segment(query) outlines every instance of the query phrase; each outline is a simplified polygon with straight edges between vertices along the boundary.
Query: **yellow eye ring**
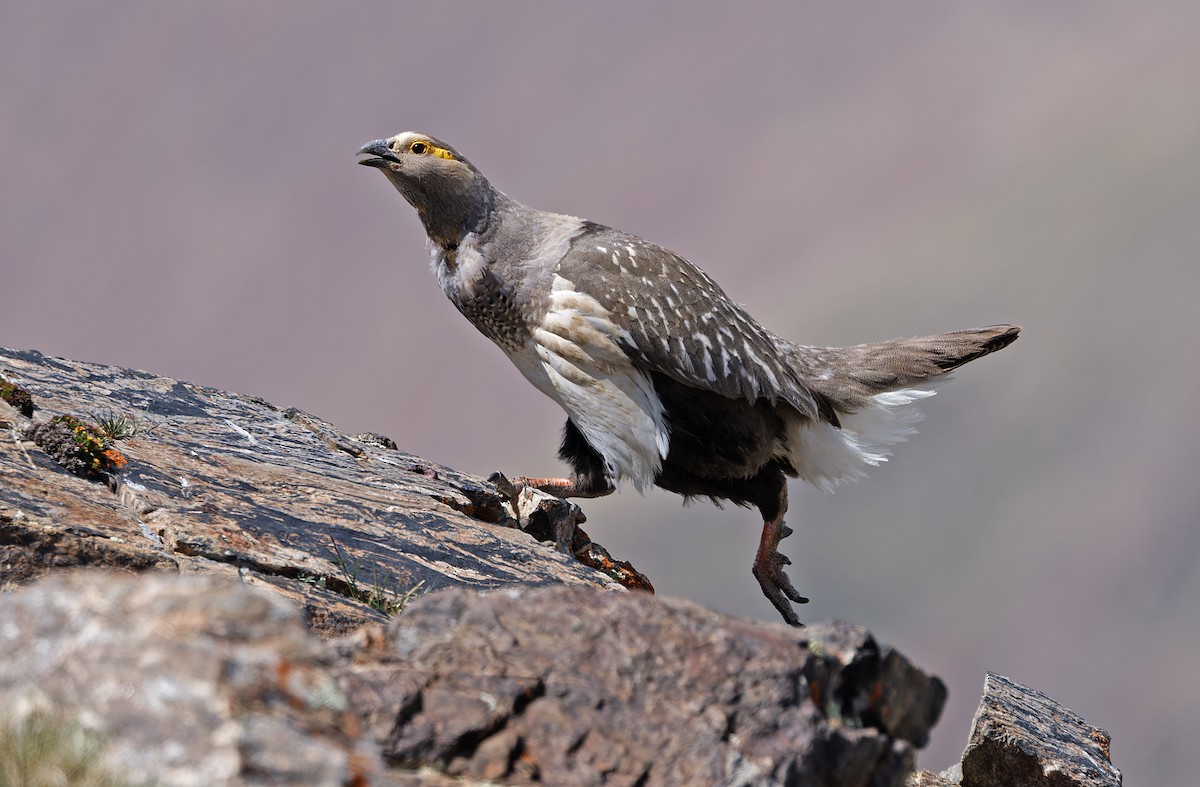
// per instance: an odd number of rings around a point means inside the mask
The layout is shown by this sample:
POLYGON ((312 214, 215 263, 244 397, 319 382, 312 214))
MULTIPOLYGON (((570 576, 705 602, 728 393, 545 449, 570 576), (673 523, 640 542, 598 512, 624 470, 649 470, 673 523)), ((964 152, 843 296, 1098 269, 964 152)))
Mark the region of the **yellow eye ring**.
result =
POLYGON ((410 146, 410 151, 414 154, 421 155, 427 152, 428 146, 425 142, 417 141, 410 146))

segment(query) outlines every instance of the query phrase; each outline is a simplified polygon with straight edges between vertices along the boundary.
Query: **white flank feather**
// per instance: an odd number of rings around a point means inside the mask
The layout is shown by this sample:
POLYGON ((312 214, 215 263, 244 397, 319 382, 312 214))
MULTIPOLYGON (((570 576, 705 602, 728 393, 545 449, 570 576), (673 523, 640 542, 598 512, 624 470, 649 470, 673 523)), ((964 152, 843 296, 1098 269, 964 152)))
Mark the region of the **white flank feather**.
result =
POLYGON ((591 446, 603 457, 614 482, 630 480, 640 492, 652 485, 669 450, 669 434, 664 409, 648 377, 634 367, 616 341, 627 336, 597 300, 576 290, 571 282, 556 275, 552 287, 548 313, 532 334, 527 346, 509 357, 530 382, 561 405, 591 446))
MULTIPOLYGON (((893 445, 906 440, 916 432, 916 425, 925 417, 916 404, 921 400, 934 395, 936 391, 925 389, 904 389, 875 395, 868 406, 856 412, 847 414, 839 413, 840 428, 827 423, 810 421, 798 421, 790 428, 789 441, 792 449, 790 458, 801 477, 827 491, 831 491, 837 484, 865 477, 869 468, 887 461, 893 445)), ((943 377, 935 381, 939 384, 948 378, 943 377)))

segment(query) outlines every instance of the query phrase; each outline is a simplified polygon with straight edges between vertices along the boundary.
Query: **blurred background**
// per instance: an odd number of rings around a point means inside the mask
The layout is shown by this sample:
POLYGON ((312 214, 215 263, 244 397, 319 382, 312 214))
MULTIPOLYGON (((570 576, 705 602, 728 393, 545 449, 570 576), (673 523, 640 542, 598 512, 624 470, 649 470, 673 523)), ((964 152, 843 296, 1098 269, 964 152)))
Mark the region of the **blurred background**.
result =
MULTIPOLYGON (((1132 784, 1193 784, 1200 760, 1194 741, 1200 614, 1200 353, 1195 301, 1200 290, 1200 4, 1168 1, 1151 6, 1103 2, 670 4, 414 3, 46 3, 4 0, 0 15, 0 345, 147 370, 303 408, 350 432, 381 431, 407 451, 471 472, 554 473, 561 414, 444 300, 431 274, 418 218, 378 173, 355 165, 359 145, 408 129, 447 139, 515 199, 639 233, 694 260, 774 331, 806 344, 837 345, 1012 321, 1026 329, 1015 346, 966 368, 927 405, 922 431, 868 481, 827 494, 793 483, 788 552, 807 621, 839 618, 863 625, 948 682, 951 700, 920 765, 937 770, 959 759, 987 669, 1035 687, 1113 733, 1113 758, 1132 784)), ((661 594, 687 597, 729 613, 776 620, 749 571, 760 527, 754 513, 629 491, 585 504, 591 536, 650 576, 661 594)))

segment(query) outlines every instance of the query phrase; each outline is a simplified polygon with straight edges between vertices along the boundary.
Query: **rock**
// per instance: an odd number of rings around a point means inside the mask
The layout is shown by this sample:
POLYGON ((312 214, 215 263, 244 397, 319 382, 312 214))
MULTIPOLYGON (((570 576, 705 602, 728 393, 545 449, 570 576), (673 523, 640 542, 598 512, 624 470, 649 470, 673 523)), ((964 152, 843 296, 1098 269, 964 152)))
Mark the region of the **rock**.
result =
POLYGON ((360 647, 342 682, 351 703, 360 710, 390 765, 407 768, 435 766, 453 776, 518 783, 577 784, 746 784, 899 785, 911 770, 914 751, 926 738, 945 701, 945 687, 857 627, 821 624, 799 631, 784 626, 730 618, 681 600, 659 599, 644 593, 610 594, 579 587, 505 590, 484 595, 452 589, 416 600, 374 643, 360 647))
POLYGON ((961 765, 963 787, 1107 787, 1122 785, 1122 774, 1110 762, 1110 735, 1045 695, 997 674, 989 673, 985 682, 983 698, 974 718, 972 731, 961 765))
POLYGON ((386 627, 368 624, 350 637, 322 641, 305 630, 299 607, 273 593, 222 575, 125 574, 78 570, 0 595, 0 702, 8 729, 42 717, 93 736, 98 767, 129 782, 173 785, 298 784, 696 784, 900 785, 911 769, 914 747, 929 731, 915 719, 935 720, 946 695, 943 687, 861 630, 847 625, 819 625, 803 631, 719 615, 690 603, 639 593, 613 593, 580 585, 491 591, 446 590, 421 597, 386 627))
POLYGON ((959 787, 961 780, 961 767, 957 765, 938 774, 925 771, 913 772, 905 783, 905 787, 959 787))
POLYGON ((338 687, 324 645, 303 628, 299 608, 275 594, 248 588, 230 577, 157 575, 137 577, 92 571, 47 578, 24 590, 0 595, 0 703, 5 710, 2 724, 19 729, 28 719, 49 718, 65 728, 78 727, 95 736, 100 768, 121 776, 121 782, 177 785, 280 784, 338 785, 376 781, 383 772, 377 750, 338 687))
POLYGON ((512 585, 577 584, 620 590, 613 580, 513 527, 517 521, 491 484, 393 449, 381 435, 347 436, 316 417, 294 410, 283 410, 257 398, 219 391, 135 370, 50 358, 31 351, 0 350, 0 374, 30 393, 40 411, 34 423, 4 403, 10 428, 0 434, 0 586, 28 582, 52 570, 85 565, 134 571, 223 572, 270 589, 304 604, 310 626, 332 637, 370 621, 381 622, 412 593, 450 587, 495 588, 512 585), (131 434, 119 440, 124 470, 97 474, 101 481, 76 477, 35 444, 17 441, 17 426, 40 435, 55 414, 115 422, 131 434))

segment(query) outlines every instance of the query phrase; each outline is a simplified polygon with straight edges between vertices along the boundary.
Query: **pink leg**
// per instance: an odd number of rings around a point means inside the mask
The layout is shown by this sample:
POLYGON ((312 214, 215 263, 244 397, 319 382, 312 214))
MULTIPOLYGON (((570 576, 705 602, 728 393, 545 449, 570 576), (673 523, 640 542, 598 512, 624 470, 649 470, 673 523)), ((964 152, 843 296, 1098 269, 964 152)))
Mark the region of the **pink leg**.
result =
POLYGON ((792 564, 790 560, 778 551, 779 542, 794 531, 784 523, 783 518, 787 508, 786 485, 781 488, 778 514, 764 522, 760 543, 753 565, 753 573, 764 593, 788 624, 799 627, 803 625, 799 620, 789 600, 801 604, 808 603, 809 599, 800 595, 784 572, 783 567, 792 564))
POLYGON ((616 488, 611 485, 598 489, 583 489, 573 480, 565 478, 537 478, 520 476, 510 479, 499 473, 493 473, 488 479, 504 495, 511 498, 516 496, 522 487, 532 487, 560 498, 594 498, 606 496, 614 492, 616 488))

